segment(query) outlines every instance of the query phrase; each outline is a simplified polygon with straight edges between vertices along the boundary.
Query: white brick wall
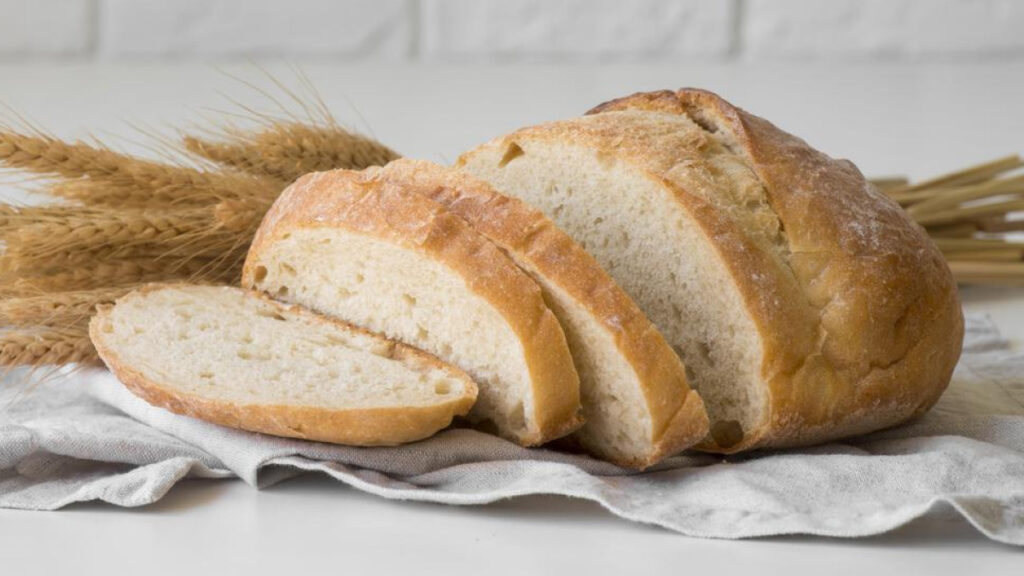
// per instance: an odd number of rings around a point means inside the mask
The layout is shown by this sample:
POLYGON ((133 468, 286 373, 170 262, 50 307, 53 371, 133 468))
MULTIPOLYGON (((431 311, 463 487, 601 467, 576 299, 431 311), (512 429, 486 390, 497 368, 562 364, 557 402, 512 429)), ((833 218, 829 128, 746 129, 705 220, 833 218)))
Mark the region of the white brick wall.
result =
POLYGON ((238 0, 104 0, 100 17, 100 50, 107 56, 293 55, 333 57, 404 57, 410 53, 411 17, 406 0, 297 0, 275 1, 238 0))
POLYGON ((664 58, 682 55, 726 56, 731 49, 735 4, 733 0, 704 1, 700 0, 505 0, 499 1, 461 0, 425 0, 423 8, 423 51, 427 57, 456 58, 542 59, 554 57, 608 59, 654 57, 664 58))
POLYGON ((92 12, 93 6, 92 0, 0 0, 0 55, 17 56, 58 55, 72 55, 88 53, 91 47, 93 30, 92 12))
POLYGON ((757 59, 780 57, 814 58, 855 57, 886 58, 1001 55, 1024 55, 1024 2, 1015 0, 747 0, 741 30, 745 57, 757 59))
POLYGON ((570 61, 736 59, 759 61, 782 59, 905 59, 924 60, 1000 58, 1024 59, 1024 0, 0 0, 0 59, 37 58, 190 58, 200 60, 225 57, 274 56, 352 60, 501 61, 570 61))

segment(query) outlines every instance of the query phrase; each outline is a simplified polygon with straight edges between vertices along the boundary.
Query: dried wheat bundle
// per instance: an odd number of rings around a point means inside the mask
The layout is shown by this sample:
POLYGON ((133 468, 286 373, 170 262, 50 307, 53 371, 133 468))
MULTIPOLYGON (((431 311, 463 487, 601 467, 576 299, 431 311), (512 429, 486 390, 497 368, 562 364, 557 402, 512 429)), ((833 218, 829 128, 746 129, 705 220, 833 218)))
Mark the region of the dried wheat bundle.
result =
POLYGON ((1024 231, 1024 175, 1013 173, 1024 166, 1024 161, 1017 155, 1011 155, 913 184, 904 179, 893 178, 874 180, 875 185, 906 209, 907 213, 927 230, 945 256, 958 282, 963 284, 1024 285, 1024 236, 1015 233, 1024 231))
POLYGON ((159 162, 116 152, 101 145, 65 142, 51 136, 0 129, 0 165, 26 173, 54 178, 42 190, 63 203, 22 207, 0 204, 0 321, 6 327, 0 339, 0 365, 13 366, 96 362, 97 358, 84 329, 97 304, 105 303, 144 283, 174 281, 237 283, 249 244, 268 208, 286 184, 307 171, 340 168, 360 169, 390 161, 398 155, 372 139, 344 130, 325 113, 304 123, 290 116, 286 121, 259 115, 259 129, 248 131, 233 128, 222 130, 217 140, 185 135, 181 162, 159 162), (201 167, 194 167, 186 157, 194 154, 201 167))

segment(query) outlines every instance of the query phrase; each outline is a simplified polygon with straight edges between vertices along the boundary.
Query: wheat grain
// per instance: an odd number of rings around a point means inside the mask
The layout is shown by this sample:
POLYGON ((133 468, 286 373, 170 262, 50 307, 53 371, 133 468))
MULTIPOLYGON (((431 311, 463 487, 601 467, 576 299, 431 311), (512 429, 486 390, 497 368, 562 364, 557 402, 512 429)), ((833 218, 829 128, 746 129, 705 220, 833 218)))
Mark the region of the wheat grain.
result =
MULTIPOLYGON (((213 216, 218 225, 223 229, 242 234, 250 232, 254 235, 270 205, 266 204, 247 203, 227 201, 218 204, 213 211, 213 216)), ((252 239, 248 237, 247 241, 252 239)))

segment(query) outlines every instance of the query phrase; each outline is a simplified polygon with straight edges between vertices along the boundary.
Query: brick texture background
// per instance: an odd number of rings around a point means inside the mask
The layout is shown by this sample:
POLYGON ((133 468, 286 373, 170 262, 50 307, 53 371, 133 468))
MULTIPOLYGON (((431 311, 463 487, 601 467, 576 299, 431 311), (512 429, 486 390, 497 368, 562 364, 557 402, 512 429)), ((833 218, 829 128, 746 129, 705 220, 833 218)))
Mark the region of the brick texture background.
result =
POLYGON ((698 59, 758 61, 777 60, 938 60, 1024 57, 1024 2, 1015 0, 613 0, 0 0, 0 59, 197 59, 274 56, 356 61, 664 61, 698 59))

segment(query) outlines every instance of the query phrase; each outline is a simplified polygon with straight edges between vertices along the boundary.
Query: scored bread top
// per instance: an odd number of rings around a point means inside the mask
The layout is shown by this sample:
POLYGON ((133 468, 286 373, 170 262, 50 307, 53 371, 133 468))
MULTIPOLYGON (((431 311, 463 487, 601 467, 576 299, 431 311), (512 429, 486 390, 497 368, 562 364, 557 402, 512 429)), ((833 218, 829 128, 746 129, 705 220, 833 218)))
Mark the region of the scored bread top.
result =
POLYGON ((540 288, 494 245, 469 227, 467 223, 435 203, 381 176, 379 168, 371 168, 360 172, 341 170, 307 174, 286 189, 267 214, 251 246, 243 273, 243 285, 254 285, 255 265, 272 243, 298 229, 315 228, 334 228, 387 241, 443 265, 461 277, 468 289, 486 301, 498 312, 518 338, 528 373, 531 397, 524 408, 531 413, 532 427, 514 439, 525 445, 539 444, 572 432, 583 423, 580 417, 579 382, 561 326, 543 301, 540 288))
POLYGON ((120 298, 114 305, 102 306, 90 322, 90 337, 102 359, 128 390, 154 406, 221 425, 282 436, 362 446, 393 445, 422 439, 449 425, 454 416, 466 414, 475 401, 477 388, 467 374, 425 353, 346 324, 235 287, 169 284, 144 286, 120 298), (382 378, 390 380, 383 385, 374 381, 382 378))
MULTIPOLYGON (((711 438, 706 449, 731 452, 757 447, 800 445, 878 429, 919 414, 931 407, 947 385, 961 348, 963 325, 955 283, 939 251, 901 209, 870 186, 851 162, 834 160, 761 119, 737 109, 711 93, 694 90, 639 94, 597 106, 588 117, 522 129, 480 148, 501 147, 506 157, 522 153, 519 143, 570 143, 595 150, 603 157, 628 164, 667 187, 713 243, 758 330, 763 349, 761 371, 768 403, 764 424, 734 444, 719 445, 711 438)), ((472 150, 459 163, 478 153, 472 150)))
MULTIPOLYGON (((634 95, 598 106, 591 113, 637 110, 686 116, 748 165, 761 181, 769 209, 778 221, 781 257, 773 263, 750 263, 769 276, 765 283, 750 282, 751 268, 734 255, 735 276, 766 339, 764 375, 771 388, 771 423, 762 442, 787 443, 870 430, 906 419, 930 409, 948 384, 962 346, 963 320, 956 285, 939 250, 901 208, 873 187, 850 161, 833 159, 764 120, 733 106, 716 95, 702 90, 687 89, 634 95)), ((749 226, 738 231, 751 235, 749 226)))
MULTIPOLYGON (((600 353, 622 355, 631 368, 650 417, 651 437, 645 452, 614 458, 618 464, 634 467, 645 467, 695 444, 706 436, 708 423, 699 394, 688 386, 683 364, 657 329, 630 298, 611 278, 592 257, 542 213, 521 200, 501 195, 486 183, 463 172, 424 161, 398 160, 381 169, 380 175, 409 190, 431 198, 465 220, 505 251, 527 271, 553 284, 577 306, 594 318, 604 331, 610 334, 615 349, 601 348, 600 353)), ((608 452, 585 444, 590 449, 607 458, 608 452)), ((634 426, 640 423, 622 422, 614 425, 634 426)))

